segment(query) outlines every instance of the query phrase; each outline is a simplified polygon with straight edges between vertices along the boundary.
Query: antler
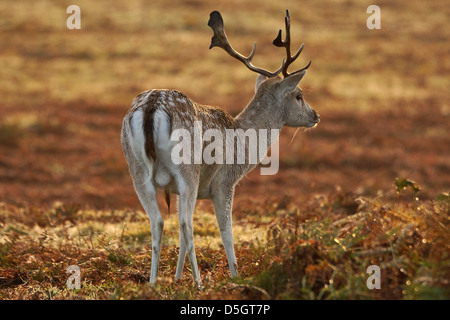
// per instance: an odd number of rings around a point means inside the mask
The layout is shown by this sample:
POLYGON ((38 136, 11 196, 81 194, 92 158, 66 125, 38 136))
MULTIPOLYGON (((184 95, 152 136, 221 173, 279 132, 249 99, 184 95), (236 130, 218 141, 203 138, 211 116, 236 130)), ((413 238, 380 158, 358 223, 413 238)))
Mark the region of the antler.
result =
POLYGON ((285 78, 291 75, 302 71, 307 69, 311 65, 311 61, 303 68, 296 71, 292 73, 288 73, 287 70, 290 64, 292 64, 298 57, 302 51, 304 46, 304 42, 300 47, 298 51, 291 57, 290 44, 290 17, 289 12, 287 9, 286 12, 285 22, 286 28, 286 37, 284 41, 281 39, 282 35, 282 30, 279 30, 278 35, 273 42, 274 45, 278 47, 286 47, 286 53, 287 57, 286 61, 283 61, 282 69, 282 73, 285 78))
POLYGON ((255 53, 256 41, 253 45, 252 51, 248 57, 244 56, 232 48, 225 33, 223 21, 221 15, 218 11, 214 11, 210 13, 210 18, 208 22, 208 26, 212 28, 214 32, 209 49, 215 46, 219 47, 223 49, 230 55, 238 60, 242 62, 251 70, 263 75, 267 77, 274 77, 278 75, 282 69, 284 65, 284 59, 282 66, 278 70, 274 72, 270 72, 261 68, 254 66, 251 61, 255 53))

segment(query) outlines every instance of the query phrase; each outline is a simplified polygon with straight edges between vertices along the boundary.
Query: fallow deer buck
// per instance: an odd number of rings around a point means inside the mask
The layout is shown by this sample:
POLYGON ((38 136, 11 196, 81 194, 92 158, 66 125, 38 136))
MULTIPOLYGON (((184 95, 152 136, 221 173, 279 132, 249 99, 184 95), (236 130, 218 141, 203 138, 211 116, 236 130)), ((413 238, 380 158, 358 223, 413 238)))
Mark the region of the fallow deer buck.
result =
MULTIPOLYGON (((170 136, 176 129, 186 129, 191 135, 213 128, 223 133, 230 129, 239 130, 259 129, 274 130, 278 133, 283 126, 296 127, 314 127, 319 121, 319 115, 305 102, 301 90, 297 86, 305 74, 311 62, 301 69, 289 74, 288 67, 301 53, 303 46, 292 56, 290 50, 290 19, 288 10, 285 17, 286 37, 283 41, 281 29, 273 43, 276 47, 284 47, 287 55, 279 69, 273 73, 255 66, 251 62, 255 52, 255 43, 249 56, 245 57, 232 48, 225 33, 222 17, 219 12, 215 11, 210 14, 209 25, 214 31, 210 47, 220 47, 251 70, 259 74, 256 80, 255 95, 242 112, 234 118, 222 109, 196 103, 177 90, 152 90, 141 93, 134 100, 130 109, 124 119, 121 135, 122 146, 137 195, 150 220, 152 241, 152 255, 150 283, 155 283, 157 277, 162 235, 164 223, 157 202, 156 191, 161 188, 166 194, 166 201, 170 202, 170 194, 178 194, 179 242, 179 254, 175 276, 176 281, 181 278, 187 252, 191 264, 194 281, 201 287, 201 282, 195 253, 193 231, 193 216, 196 199, 211 199, 213 204, 227 258, 231 276, 238 274, 233 242, 231 211, 235 187, 239 180, 255 167, 257 163, 217 163, 209 164, 185 163, 175 164, 171 156, 175 143, 170 136), (282 72, 283 79, 277 76, 282 72)), ((260 150, 264 156, 270 147, 273 137, 260 150)), ((205 149, 205 141, 200 141, 201 150, 205 149)), ((231 141, 224 141, 225 145, 231 141)))

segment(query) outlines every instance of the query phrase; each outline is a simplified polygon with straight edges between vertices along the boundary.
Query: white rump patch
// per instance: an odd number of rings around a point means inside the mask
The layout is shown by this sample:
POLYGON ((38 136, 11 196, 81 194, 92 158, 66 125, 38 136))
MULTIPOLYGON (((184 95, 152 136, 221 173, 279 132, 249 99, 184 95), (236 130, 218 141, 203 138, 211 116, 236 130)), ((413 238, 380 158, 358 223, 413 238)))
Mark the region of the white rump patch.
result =
POLYGON ((138 162, 144 163, 147 168, 147 171, 144 184, 148 182, 151 177, 151 174, 153 170, 153 161, 148 158, 145 151, 145 137, 143 127, 143 123, 144 119, 142 109, 137 109, 131 116, 132 118, 130 122, 131 126, 132 134, 133 137, 130 142, 131 148, 134 155, 138 162))

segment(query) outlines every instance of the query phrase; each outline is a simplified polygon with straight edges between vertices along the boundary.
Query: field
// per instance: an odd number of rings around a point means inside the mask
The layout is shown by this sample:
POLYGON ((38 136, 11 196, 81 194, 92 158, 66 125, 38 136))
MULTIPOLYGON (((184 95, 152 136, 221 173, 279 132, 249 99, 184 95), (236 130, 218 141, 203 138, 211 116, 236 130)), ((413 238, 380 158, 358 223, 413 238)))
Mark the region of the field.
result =
POLYGON ((222 1, 174 0, 169 7, 165 1, 38 1, 0 2, 0 291, 0 299, 450 299, 450 234, 449 230, 450 148, 450 118, 449 6, 443 1, 377 1, 381 11, 381 30, 369 30, 366 26, 368 1, 222 1), (256 75, 218 48, 208 49, 212 32, 207 23, 211 10, 221 11, 229 39, 237 50, 247 55, 256 40, 255 64, 274 71, 280 64, 285 52, 271 44, 279 29, 284 27, 285 9, 290 9, 292 39, 306 46, 293 68, 313 62, 301 84, 306 100, 321 116, 320 124, 293 137, 295 128, 283 128, 280 139, 280 170, 275 176, 262 176, 256 168, 237 186, 233 212, 234 237, 240 276, 231 280, 211 202, 198 200, 194 218, 195 242, 204 290, 195 289, 188 262, 181 282, 173 282, 178 252, 178 225, 176 212, 169 213, 161 195, 160 207, 165 220, 159 282, 156 287, 149 286, 151 239, 149 222, 136 196, 120 144, 121 121, 136 94, 154 87, 179 89, 200 104, 218 105, 235 116, 253 96, 256 75), (81 9, 81 30, 66 29, 67 7, 76 3, 81 9), (67 266, 78 265, 81 271, 81 289, 66 288, 67 266), (377 264, 381 271, 381 289, 367 289, 368 266, 377 264))

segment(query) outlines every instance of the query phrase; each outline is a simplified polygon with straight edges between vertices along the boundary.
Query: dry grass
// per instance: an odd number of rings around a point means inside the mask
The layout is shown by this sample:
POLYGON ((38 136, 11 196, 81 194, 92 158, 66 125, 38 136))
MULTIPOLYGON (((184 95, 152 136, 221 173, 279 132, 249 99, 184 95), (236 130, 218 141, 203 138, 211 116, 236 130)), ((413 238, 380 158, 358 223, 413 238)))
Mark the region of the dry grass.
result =
POLYGON ((177 259, 177 224, 174 215, 166 220, 158 285, 153 288, 148 285, 151 246, 147 216, 141 211, 86 211, 59 203, 50 209, 20 208, 3 205, 0 211, 1 236, 0 267, 1 299, 230 299, 449 299, 450 270, 448 218, 450 202, 448 194, 442 194, 433 201, 408 201, 386 202, 384 197, 372 198, 359 197, 349 192, 339 191, 332 196, 316 196, 300 209, 285 202, 269 207, 258 207, 249 224, 247 219, 236 219, 235 226, 236 249, 240 268, 240 276, 230 281, 224 250, 214 242, 219 236, 212 213, 197 212, 195 219, 195 239, 199 264, 205 289, 200 292, 194 285, 187 265, 182 280, 176 283, 172 281, 177 259), (367 290, 367 266, 376 264, 381 268, 381 290, 367 290), (69 275, 65 272, 69 265, 78 265, 81 269, 81 290, 69 290, 65 284, 69 275))
POLYGON ((289 1, 279 5, 268 1, 227 2, 208 4, 197 1, 176 1, 169 6, 163 1, 152 1, 151 5, 140 1, 118 2, 100 1, 93 4, 87 1, 77 2, 82 10, 82 29, 78 31, 67 30, 65 25, 67 1, 41 1, 30 9, 25 2, 1 3, 1 37, 3 43, 7 43, 0 56, 3 67, 0 74, 2 79, 8 79, 0 89, 3 105, 12 106, 23 105, 36 110, 50 102, 94 101, 98 105, 114 104, 126 107, 138 92, 153 88, 167 87, 180 89, 200 102, 220 105, 230 110, 239 110, 251 96, 255 76, 218 49, 208 50, 211 32, 206 24, 210 10, 222 10, 230 39, 239 51, 248 52, 254 40, 259 44, 254 63, 273 69, 280 64, 283 52, 271 44, 277 30, 283 27, 284 9, 290 8, 293 24, 292 37, 306 43, 303 57, 295 64, 300 66, 310 59, 314 61, 304 85, 311 88, 310 100, 321 110, 338 109, 356 110, 378 108, 389 108, 398 101, 409 102, 431 98, 436 99, 447 97, 449 63, 445 44, 449 32, 445 26, 448 9, 443 2, 403 1, 377 3, 382 9, 382 30, 369 31, 364 24, 368 16, 365 11, 371 1, 365 1, 354 4, 347 1, 305 2, 289 1))

